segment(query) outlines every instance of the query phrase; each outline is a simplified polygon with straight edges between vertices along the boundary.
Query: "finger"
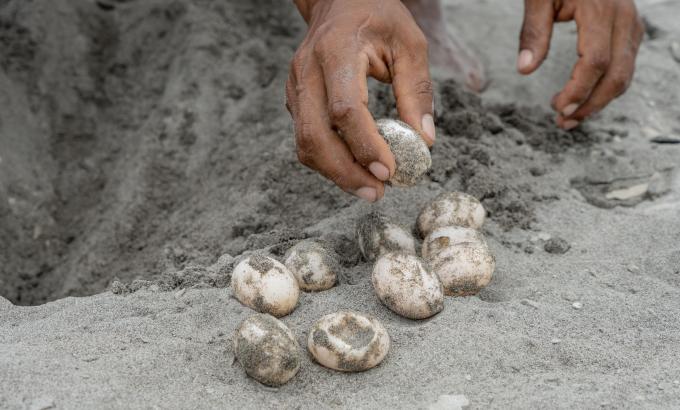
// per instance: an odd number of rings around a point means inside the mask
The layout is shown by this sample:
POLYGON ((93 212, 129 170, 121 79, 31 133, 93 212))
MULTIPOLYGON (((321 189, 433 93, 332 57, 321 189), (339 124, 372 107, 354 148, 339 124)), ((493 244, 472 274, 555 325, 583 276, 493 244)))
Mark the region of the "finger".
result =
POLYGON ((391 69, 391 74, 398 113, 401 119, 419 132, 428 146, 432 146, 436 137, 433 113, 433 89, 429 71, 427 44, 425 36, 419 33, 414 42, 405 49, 398 52, 393 58, 393 63, 391 69))
POLYGON ((612 41, 612 61, 609 69, 585 103, 581 105, 579 109, 565 119, 565 122, 570 121, 579 122, 591 115, 600 111, 614 99, 624 93, 631 83, 635 69, 635 61, 641 39, 644 31, 638 19, 635 10, 624 9, 620 11, 614 27, 612 41))
POLYGON ((574 67, 570 79, 554 99, 554 107, 563 117, 570 117, 590 95, 598 83, 609 69, 612 52, 611 48, 612 34, 616 13, 609 1, 592 2, 586 12, 576 10, 575 18, 578 29, 578 48, 579 58, 574 67))
POLYGON ((315 64, 308 64, 306 68, 296 68, 298 75, 291 75, 288 88, 293 96, 288 99, 294 118, 298 159, 306 166, 315 170, 332 181, 343 190, 358 196, 371 202, 378 200, 384 195, 384 184, 372 175, 368 171, 355 161, 353 156, 348 147, 331 128, 325 102, 327 101, 323 77, 319 66, 315 64), (300 78, 302 83, 298 84, 296 78, 300 78))
POLYGON ((321 64, 328 100, 328 112, 332 126, 336 129, 349 148, 356 160, 382 181, 386 181, 394 174, 396 166, 393 156, 386 142, 379 134, 374 120, 368 109, 368 95, 366 78, 368 67, 368 58, 364 55, 358 58, 356 53, 343 53, 336 50, 334 54, 321 57, 321 64))
POLYGON ((519 53, 517 63, 517 69, 522 74, 529 74, 536 70, 546 58, 550 45, 554 16, 553 2, 541 0, 525 0, 525 6, 524 19, 520 35, 520 40, 519 53))

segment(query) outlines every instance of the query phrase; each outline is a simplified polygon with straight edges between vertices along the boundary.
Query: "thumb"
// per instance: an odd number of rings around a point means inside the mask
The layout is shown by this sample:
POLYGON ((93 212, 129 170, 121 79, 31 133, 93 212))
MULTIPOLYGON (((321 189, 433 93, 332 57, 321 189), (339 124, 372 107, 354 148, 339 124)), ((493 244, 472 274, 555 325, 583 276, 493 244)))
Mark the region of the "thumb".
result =
POLYGON ((399 58, 394 62, 392 77, 392 84, 398 112, 401 119, 419 132, 428 146, 432 146, 436 138, 435 133, 433 99, 433 86, 430 78, 427 54, 427 47, 419 47, 420 52, 410 58, 399 58))
POLYGON ((525 7, 524 18, 520 36, 519 53, 517 63, 517 70, 522 74, 526 75, 531 73, 537 69, 547 56, 550 44, 555 13, 552 1, 540 0, 525 0, 525 7))

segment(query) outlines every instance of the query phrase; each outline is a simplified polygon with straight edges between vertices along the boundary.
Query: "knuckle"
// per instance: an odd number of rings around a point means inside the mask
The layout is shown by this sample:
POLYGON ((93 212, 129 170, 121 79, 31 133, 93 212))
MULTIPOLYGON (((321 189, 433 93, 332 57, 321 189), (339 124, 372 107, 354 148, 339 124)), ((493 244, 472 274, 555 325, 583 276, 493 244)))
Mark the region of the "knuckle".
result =
POLYGON ((312 46, 312 50, 315 56, 322 56, 326 55, 328 51, 337 48, 337 40, 341 35, 337 30, 331 26, 325 25, 328 23, 324 23, 318 30, 317 28, 317 34, 315 38, 312 46))
POLYGON ((534 24, 530 24, 525 22, 520 33, 520 40, 523 45, 527 45, 537 43, 541 38, 543 34, 543 30, 534 24))
POLYGON ((606 71, 610 64, 610 57, 606 53, 598 52, 585 57, 585 61, 588 66, 598 72, 603 73, 606 71))
POLYGON ((413 46, 415 50, 422 50, 426 51, 428 47, 428 41, 426 37, 423 32, 419 29, 414 33, 414 34, 411 41, 412 43, 412 48, 413 46))
POLYGON ((614 90, 616 96, 620 95, 627 90, 630 84, 630 80, 627 76, 621 75, 616 75, 610 80, 612 89, 614 90))
POLYGON ((418 95, 431 97, 433 94, 433 86, 432 81, 428 80, 423 80, 418 82, 417 82, 414 88, 415 88, 415 93, 418 95))
POLYGON ((290 71, 292 77, 298 79, 302 77, 306 60, 301 52, 297 51, 295 54, 291 62, 290 71))
POLYGON ((296 136, 296 151, 298 159, 301 163, 307 166, 311 167, 313 163, 314 152, 314 148, 315 144, 313 135, 310 129, 308 124, 303 123, 300 128, 296 136))
POLYGON ((346 184, 346 179, 343 173, 338 169, 334 169, 327 170, 327 178, 334 182, 335 184, 344 189, 346 184))
POLYGON ((291 114, 294 112, 292 111, 294 98, 293 96, 294 90, 294 85, 293 87, 292 82, 290 79, 286 82, 285 91, 285 103, 286 107, 291 114))
POLYGON ((353 114, 356 108, 350 101, 346 100, 336 100, 331 103, 329 109, 329 115, 332 122, 336 124, 346 122, 353 114))

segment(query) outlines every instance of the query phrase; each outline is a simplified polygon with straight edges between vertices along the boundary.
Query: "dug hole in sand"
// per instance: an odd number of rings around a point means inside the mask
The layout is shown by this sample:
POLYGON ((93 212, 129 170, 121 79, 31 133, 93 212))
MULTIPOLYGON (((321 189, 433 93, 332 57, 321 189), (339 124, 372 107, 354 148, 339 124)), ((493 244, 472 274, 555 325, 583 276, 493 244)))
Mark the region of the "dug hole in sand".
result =
MULTIPOLYGON (((390 312, 375 296, 370 282, 372 265, 361 260, 352 230, 356 219, 370 209, 298 163, 283 94, 288 63, 305 29, 289 1, 158 1, 0 1, 0 296, 0 408, 136 408, 241 407, 316 408, 320 407, 421 408, 469 404, 470 408, 592 408, 596 407, 667 408, 680 406, 680 218, 679 145, 653 143, 653 138, 679 136, 680 64, 673 58, 672 45, 680 39, 676 2, 645 0, 637 3, 651 28, 641 47, 635 80, 629 92, 594 120, 568 134, 553 127, 548 101, 566 80, 576 55, 574 25, 560 25, 554 34, 551 55, 537 75, 522 79, 514 72, 521 7, 513 2, 447 2, 448 17, 481 53, 493 82, 481 100, 444 79, 437 80, 437 141, 432 152, 432 169, 415 188, 392 188, 375 208, 416 234, 415 221, 422 206, 442 192, 461 191, 477 197, 489 212, 483 231, 497 262, 493 280, 478 296, 445 299, 444 311, 425 321, 410 321, 390 312), (304 347, 309 327, 322 315, 346 309, 376 316, 390 334, 391 352, 378 367, 355 375, 335 372, 316 365, 304 354, 296 377, 276 390, 252 381, 233 360, 231 336, 239 323, 254 313, 230 296, 228 286, 234 262, 256 250, 265 250, 281 260, 290 246, 307 237, 325 241, 341 258, 337 287, 318 293, 301 293, 298 308, 283 320, 304 347)), ((389 87, 371 84, 371 109, 375 118, 398 118, 389 87)))

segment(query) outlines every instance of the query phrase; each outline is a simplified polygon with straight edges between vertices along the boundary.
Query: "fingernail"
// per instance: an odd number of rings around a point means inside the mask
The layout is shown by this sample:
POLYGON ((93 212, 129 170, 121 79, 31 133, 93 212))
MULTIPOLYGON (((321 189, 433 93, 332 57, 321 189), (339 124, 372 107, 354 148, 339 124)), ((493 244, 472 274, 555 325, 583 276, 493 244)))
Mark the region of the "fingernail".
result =
POLYGON ((377 192, 375 188, 367 187, 363 187, 356 190, 355 193, 356 196, 365 200, 369 202, 375 202, 377 198, 377 192))
POLYGON ((436 140, 436 131, 432 114, 425 114, 422 118, 421 124, 422 128, 425 133, 430 139, 432 143, 436 140))
POLYGON ((565 120, 563 124, 563 129, 566 130, 570 130, 574 128, 579 125, 579 122, 575 120, 565 120))
POLYGON ((533 60, 533 52, 529 50, 521 50, 518 57, 517 64, 518 70, 521 71, 528 68, 531 64, 533 60))
POLYGON ((574 103, 567 105, 562 112, 562 114, 564 117, 568 117, 572 115, 577 109, 578 108, 578 104, 574 103))
POLYGON ((382 164, 378 162, 372 162, 368 167, 370 172, 378 179, 382 181, 385 181, 389 179, 389 171, 387 167, 382 164))

